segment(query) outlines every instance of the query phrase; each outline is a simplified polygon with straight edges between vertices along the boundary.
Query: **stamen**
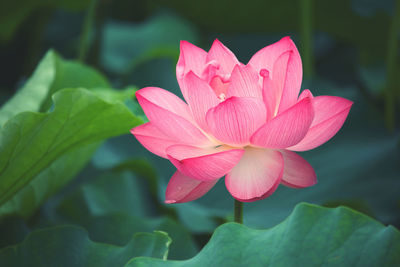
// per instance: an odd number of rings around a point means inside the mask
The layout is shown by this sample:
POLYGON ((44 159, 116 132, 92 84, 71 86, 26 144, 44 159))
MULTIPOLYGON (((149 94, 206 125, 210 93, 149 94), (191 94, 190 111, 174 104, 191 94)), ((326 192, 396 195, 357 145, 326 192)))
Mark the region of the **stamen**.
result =
POLYGON ((226 95, 223 93, 221 93, 218 97, 220 101, 221 102, 222 102, 226 99, 226 95))

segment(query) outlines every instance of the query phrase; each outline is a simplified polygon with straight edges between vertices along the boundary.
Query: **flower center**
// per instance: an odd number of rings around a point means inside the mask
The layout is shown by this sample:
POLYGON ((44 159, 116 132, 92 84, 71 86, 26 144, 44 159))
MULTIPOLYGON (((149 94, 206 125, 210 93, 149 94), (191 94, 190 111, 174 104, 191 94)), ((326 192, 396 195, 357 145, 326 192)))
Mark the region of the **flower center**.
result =
POLYGON ((220 101, 221 102, 222 102, 226 99, 226 95, 223 93, 221 93, 218 97, 220 101))

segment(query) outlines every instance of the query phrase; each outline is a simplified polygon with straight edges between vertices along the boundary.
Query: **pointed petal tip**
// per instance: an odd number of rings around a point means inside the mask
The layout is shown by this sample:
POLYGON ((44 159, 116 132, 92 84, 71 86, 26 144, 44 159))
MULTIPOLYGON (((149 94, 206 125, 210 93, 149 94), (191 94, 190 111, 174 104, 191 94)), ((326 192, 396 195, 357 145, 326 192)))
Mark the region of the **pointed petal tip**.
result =
POLYGON ((283 42, 289 42, 294 44, 293 40, 290 35, 288 35, 283 37, 277 42, 285 41, 283 42))
POLYGON ((168 200, 168 199, 164 201, 166 204, 173 204, 178 202, 175 200, 168 200))
POLYGON ((180 46, 190 43, 188 41, 184 40, 180 40, 180 46))
POLYGON ((135 127, 131 129, 130 128, 130 133, 133 135, 135 135, 135 129, 137 127, 135 127))
POLYGON ((213 42, 214 45, 214 43, 217 44, 222 44, 222 42, 217 38, 215 38, 213 42))

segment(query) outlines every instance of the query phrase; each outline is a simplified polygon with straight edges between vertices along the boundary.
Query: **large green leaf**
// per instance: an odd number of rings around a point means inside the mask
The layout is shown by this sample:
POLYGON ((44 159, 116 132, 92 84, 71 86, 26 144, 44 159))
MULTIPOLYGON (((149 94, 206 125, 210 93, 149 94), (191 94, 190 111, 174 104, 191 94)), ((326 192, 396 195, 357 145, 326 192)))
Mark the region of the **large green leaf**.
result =
POLYGON ((28 216, 40 206, 44 200, 56 192, 72 179, 87 163, 99 145, 97 141, 96 143, 90 144, 74 149, 58 158, 42 171, 17 193, 8 201, 3 205, 0 206, 0 215, 10 214, 14 214, 16 213, 23 216, 28 216))
POLYGON ((73 167, 67 168, 74 165, 74 159, 77 165, 82 164, 81 156, 91 149, 87 146, 110 137, 127 133, 130 129, 142 121, 134 116, 128 108, 120 101, 110 102, 105 101, 88 90, 82 89, 65 89, 58 92, 53 96, 54 108, 51 112, 46 113, 24 112, 19 114, 8 121, 0 131, 0 215, 7 213, 19 213, 25 216, 32 212, 31 208, 22 207, 8 202, 23 203, 33 202, 39 204, 46 198, 48 194, 73 177, 79 168, 73 167), (70 173, 65 177, 59 174, 63 171, 70 173), (21 201, 14 200, 21 197, 28 198, 21 201), (58 161, 62 157, 72 152, 62 160, 58 161), (83 149, 77 153, 76 149, 83 149), (33 189, 24 189, 29 186, 33 189), (57 166, 57 170, 53 169, 57 166))
POLYGON ((110 87, 106 79, 99 73, 95 70, 91 68, 74 61, 63 60, 56 52, 50 50, 41 61, 33 74, 23 87, 7 102, 0 108, 0 127, 3 126, 8 119, 17 114, 24 111, 47 111, 51 104, 51 96, 57 91, 64 88, 70 88, 81 87, 85 88, 102 87, 110 87))
MULTIPOLYGON (((75 220, 70 222, 84 227, 89 233, 92 240, 99 242, 120 245, 126 244, 134 233, 140 232, 165 231, 171 237, 172 241, 169 252, 168 258, 173 259, 187 259, 194 256, 199 251, 191 235, 185 227, 173 220, 167 217, 151 218, 133 216, 126 213, 117 212, 119 213, 110 213, 106 215, 96 216, 92 216, 88 214, 75 220)), ((74 209, 78 209, 80 207, 75 205, 74 209)))
POLYGON ((225 224, 217 228, 211 239, 201 252, 192 259, 184 261, 164 261, 147 258, 138 258, 131 261, 127 266, 234 266, 379 266, 398 266, 400 262, 400 232, 392 226, 386 227, 378 222, 364 215, 347 208, 341 208, 330 209, 308 204, 299 204, 288 218, 280 224, 270 229, 264 230, 255 230, 239 224, 231 223, 225 224))
POLYGON ((128 243, 123 246, 119 246, 101 243, 96 243, 90 240, 86 231, 82 228, 70 226, 61 226, 50 228, 34 231, 21 243, 17 245, 4 248, 0 252, 0 266, 7 266, 89 266, 97 267, 102 266, 122 266, 134 257, 145 256, 160 258, 167 258, 168 248, 171 241, 167 234, 162 232, 148 233, 138 233, 131 237, 128 243))

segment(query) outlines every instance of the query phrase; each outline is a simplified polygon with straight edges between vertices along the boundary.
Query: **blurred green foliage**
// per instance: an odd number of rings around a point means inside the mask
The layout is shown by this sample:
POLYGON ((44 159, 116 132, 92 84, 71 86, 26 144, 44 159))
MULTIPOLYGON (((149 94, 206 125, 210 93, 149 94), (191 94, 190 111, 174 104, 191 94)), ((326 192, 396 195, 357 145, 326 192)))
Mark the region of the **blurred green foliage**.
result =
POLYGON ((295 205, 302 201, 333 207, 344 205, 365 213, 386 225, 400 226, 400 178, 399 130, 400 66, 399 49, 400 27, 400 1, 329 0, 267 1, 192 1, 162 0, 134 1, 125 0, 7 1, 0 2, 0 103, 4 103, 0 109, 0 266, 13 266, 41 264, 47 266, 106 266, 209 265, 230 266, 271 264, 289 266, 304 264, 394 266, 400 263, 398 255, 400 241, 399 232, 391 226, 385 227, 372 219, 346 208, 329 209, 307 204, 295 205), (302 154, 315 168, 319 182, 315 187, 299 190, 279 186, 276 193, 264 200, 245 204, 244 223, 249 227, 269 230, 256 230, 233 224, 225 224, 217 229, 209 243, 205 246, 217 226, 232 220, 233 200, 226 190, 222 181, 201 199, 185 204, 167 205, 163 203, 166 185, 175 168, 167 160, 156 157, 146 150, 129 134, 129 129, 147 120, 134 97, 134 90, 147 86, 159 86, 181 96, 175 73, 175 66, 179 53, 179 40, 188 40, 207 50, 216 37, 226 44, 244 64, 259 49, 288 34, 292 35, 301 52, 305 73, 303 88, 309 88, 316 95, 337 95, 351 99, 355 103, 344 127, 333 140, 319 148, 302 154), (168 259, 185 261, 166 261, 136 257, 145 256, 164 259, 168 254, 168 259))

